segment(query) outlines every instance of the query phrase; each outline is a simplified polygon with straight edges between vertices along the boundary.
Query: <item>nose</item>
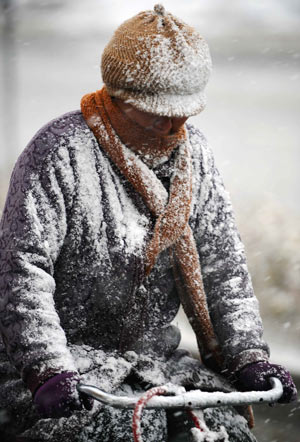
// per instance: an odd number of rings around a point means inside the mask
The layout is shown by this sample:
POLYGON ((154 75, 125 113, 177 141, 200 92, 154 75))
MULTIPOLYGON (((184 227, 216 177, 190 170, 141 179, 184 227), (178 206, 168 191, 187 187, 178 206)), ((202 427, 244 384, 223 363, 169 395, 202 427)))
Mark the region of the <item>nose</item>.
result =
POLYGON ((172 128, 172 119, 169 117, 164 116, 156 119, 153 124, 154 129, 162 134, 169 134, 172 128))

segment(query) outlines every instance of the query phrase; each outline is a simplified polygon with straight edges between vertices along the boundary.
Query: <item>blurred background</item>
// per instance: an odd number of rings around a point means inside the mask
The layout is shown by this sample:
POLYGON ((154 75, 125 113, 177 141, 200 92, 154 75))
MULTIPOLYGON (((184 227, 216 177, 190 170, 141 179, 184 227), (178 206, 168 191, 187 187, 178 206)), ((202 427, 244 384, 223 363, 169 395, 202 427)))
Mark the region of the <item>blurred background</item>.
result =
MULTIPOLYGON (((213 148, 217 163, 232 198, 240 232, 246 247, 248 261, 265 326, 265 336, 271 347, 272 360, 288 367, 298 380, 300 376, 300 198, 299 151, 300 128, 300 2, 295 0, 166 0, 162 4, 171 12, 198 29, 209 43, 213 59, 214 69, 207 91, 208 105, 203 113, 191 119, 205 134, 213 148)), ((147 0, 24 0, 0 0, 0 214, 3 208, 12 168, 18 156, 33 135, 43 124, 67 111, 77 109, 82 95, 100 88, 102 84, 99 67, 102 50, 117 26, 124 20, 145 9, 152 9, 156 2, 147 0)), ((299 442, 300 420, 299 403, 289 407, 261 408, 256 412, 258 424, 255 431, 261 442, 299 442)), ((183 330, 183 345, 195 349, 195 343, 181 313, 177 319, 183 330)))

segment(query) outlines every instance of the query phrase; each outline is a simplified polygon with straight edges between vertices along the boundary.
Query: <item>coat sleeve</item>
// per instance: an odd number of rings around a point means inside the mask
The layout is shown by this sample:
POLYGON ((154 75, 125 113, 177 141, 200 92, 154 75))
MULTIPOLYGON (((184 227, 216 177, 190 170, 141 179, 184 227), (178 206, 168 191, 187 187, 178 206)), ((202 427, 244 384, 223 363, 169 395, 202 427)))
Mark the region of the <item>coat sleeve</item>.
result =
POLYGON ((58 155, 55 148, 56 139, 49 139, 49 135, 40 134, 25 150, 17 162, 11 179, 9 191, 0 226, 0 330, 9 358, 26 382, 37 383, 36 376, 40 380, 58 372, 75 369, 74 363, 67 346, 64 330, 61 328, 53 297, 55 291, 54 266, 63 244, 67 226, 67 213, 66 206, 71 197, 73 176, 70 170, 70 162, 67 151, 61 148, 58 155))
POLYGON ((238 232, 229 196, 224 187, 223 182, 214 161, 213 155, 204 138, 201 134, 196 135, 193 142, 196 153, 194 160, 194 169, 195 173, 194 184, 196 191, 194 195, 194 204, 196 211, 194 233, 198 249, 208 306, 214 329, 222 349, 226 364, 230 371, 238 370, 248 363, 260 360, 267 360, 269 355, 269 348, 262 338, 263 330, 257 299, 254 294, 250 276, 247 267, 244 247, 238 232))

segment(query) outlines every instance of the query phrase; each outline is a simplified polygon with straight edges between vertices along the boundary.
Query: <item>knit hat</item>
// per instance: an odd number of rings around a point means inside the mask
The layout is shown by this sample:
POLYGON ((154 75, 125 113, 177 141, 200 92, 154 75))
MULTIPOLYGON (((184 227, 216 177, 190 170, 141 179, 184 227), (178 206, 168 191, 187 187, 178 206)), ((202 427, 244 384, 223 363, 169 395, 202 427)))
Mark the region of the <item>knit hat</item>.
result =
POLYGON ((211 70, 211 59, 207 43, 197 31, 166 11, 162 5, 156 5, 153 11, 145 11, 124 22, 115 32, 111 40, 104 50, 101 63, 102 77, 109 94, 125 100, 140 110, 159 115, 174 117, 191 116, 201 112, 205 106, 206 98, 204 92, 211 70))

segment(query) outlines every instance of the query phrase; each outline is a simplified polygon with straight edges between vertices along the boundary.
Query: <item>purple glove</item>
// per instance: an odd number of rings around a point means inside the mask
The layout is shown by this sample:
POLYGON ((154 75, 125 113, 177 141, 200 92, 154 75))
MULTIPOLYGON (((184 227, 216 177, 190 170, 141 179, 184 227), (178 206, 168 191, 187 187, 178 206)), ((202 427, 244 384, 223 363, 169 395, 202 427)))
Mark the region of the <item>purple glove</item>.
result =
POLYGON ((84 406, 87 410, 91 410, 93 406, 93 399, 84 394, 78 393, 76 386, 80 380, 78 373, 74 372, 63 372, 49 379, 40 387, 39 387, 34 396, 34 403, 39 414, 44 417, 53 418, 67 417, 71 416, 72 412, 76 410, 81 410, 84 406))
POLYGON ((270 389, 271 387, 269 380, 270 377, 275 377, 279 379, 283 386, 283 393, 281 397, 278 401, 280 403, 288 403, 296 400, 297 396, 297 390, 290 374, 284 367, 275 364, 271 364, 268 362, 255 362, 246 366, 239 371, 236 376, 237 378, 237 382, 236 386, 243 391, 261 391, 270 389))

